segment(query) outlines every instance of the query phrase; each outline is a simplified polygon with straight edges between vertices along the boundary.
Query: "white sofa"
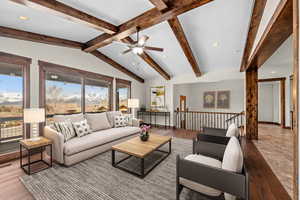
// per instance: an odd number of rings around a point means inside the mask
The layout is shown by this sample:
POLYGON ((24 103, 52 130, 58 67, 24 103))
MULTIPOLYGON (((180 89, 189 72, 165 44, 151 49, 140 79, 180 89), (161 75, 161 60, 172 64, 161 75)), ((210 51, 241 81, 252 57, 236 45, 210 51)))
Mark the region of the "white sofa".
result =
MULTIPOLYGON (((55 130, 50 126, 45 126, 44 131, 44 136, 52 140, 53 142, 53 159, 57 162, 64 165, 69 166, 92 157, 96 155, 111 149, 112 146, 116 144, 129 139, 138 135, 141 131, 139 127, 139 120, 133 119, 131 126, 115 128, 113 120, 114 120, 114 116, 122 114, 118 111, 105 112, 106 119, 108 120, 109 124, 105 129, 94 131, 91 133, 82 137, 75 137, 65 142, 64 136, 60 133, 55 130)), ((95 125, 101 126, 102 123, 105 124, 105 120, 103 114, 87 114, 88 116, 81 114, 76 114, 72 115, 58 115, 53 117, 54 122, 59 122, 69 120, 72 122, 80 121, 86 118, 93 131, 93 125, 89 123, 98 123, 95 125)))

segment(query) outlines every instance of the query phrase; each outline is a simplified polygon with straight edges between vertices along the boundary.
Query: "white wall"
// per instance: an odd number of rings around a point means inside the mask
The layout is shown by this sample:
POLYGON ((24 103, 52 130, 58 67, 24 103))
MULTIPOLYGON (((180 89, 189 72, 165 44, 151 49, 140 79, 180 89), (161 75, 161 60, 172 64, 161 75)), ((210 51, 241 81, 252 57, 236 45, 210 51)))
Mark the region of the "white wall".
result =
POLYGON ((27 57, 32 58, 31 71, 30 75, 31 75, 30 87, 31 91, 31 107, 37 107, 39 103, 38 101, 39 97, 39 73, 38 60, 41 60, 74 68, 88 71, 101 74, 124 79, 132 81, 132 98, 140 98, 141 104, 145 104, 145 90, 144 92, 145 87, 143 83, 138 82, 95 57, 80 50, 54 46, 43 44, 19 40, 0 37, 0 51, 27 57))
POLYGON ((179 85, 174 85, 174 110, 179 106, 179 95, 187 95, 187 107, 191 110, 195 111, 212 112, 239 112, 243 111, 244 107, 244 80, 228 80, 212 83, 198 83, 179 85), (229 90, 230 92, 231 100, 229 109, 216 109, 218 108, 211 109, 203 108, 203 93, 207 91, 221 91, 223 90, 229 90))
MULTIPOLYGON (((223 112, 241 112, 244 107, 244 83, 243 79, 237 79, 232 82, 232 80, 225 80, 220 82, 219 84, 206 82, 207 77, 211 77, 214 81, 215 80, 229 79, 233 77, 231 73, 222 72, 218 73, 212 72, 203 77, 198 79, 186 77, 177 77, 169 81, 161 79, 149 80, 146 81, 146 95, 146 108, 150 109, 150 87, 159 86, 165 86, 166 90, 166 105, 167 109, 171 112, 171 125, 173 125, 173 112, 176 107, 175 104, 179 105, 178 103, 179 99, 180 91, 182 91, 182 95, 190 96, 187 100, 187 106, 193 109, 202 109, 199 106, 203 104, 197 101, 202 101, 201 90, 202 89, 198 90, 197 84, 207 84, 203 87, 209 86, 211 90, 215 89, 222 90, 232 90, 232 95, 231 97, 232 101, 231 105, 231 109, 227 110, 222 109, 223 112), (189 85, 196 85, 194 92, 194 87, 189 85), (194 93, 199 91, 199 95, 194 93), (190 105, 195 104, 195 107, 190 105), (187 84, 192 83, 194 84, 187 84)), ((157 120, 157 124, 164 124, 163 117, 157 120)), ((209 111, 219 111, 214 109, 209 111)), ((236 76, 240 78, 244 76, 236 76)), ((244 73, 239 73, 242 75, 244 73)))

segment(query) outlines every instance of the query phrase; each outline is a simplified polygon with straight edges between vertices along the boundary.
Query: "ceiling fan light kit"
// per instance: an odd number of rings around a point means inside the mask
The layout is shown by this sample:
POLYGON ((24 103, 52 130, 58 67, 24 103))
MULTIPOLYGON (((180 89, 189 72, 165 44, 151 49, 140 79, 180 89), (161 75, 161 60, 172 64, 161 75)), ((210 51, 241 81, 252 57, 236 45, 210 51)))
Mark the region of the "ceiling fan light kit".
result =
POLYGON ((140 29, 141 28, 137 27, 137 42, 135 42, 131 44, 129 44, 121 42, 116 42, 118 43, 125 44, 129 49, 126 50, 122 52, 122 54, 126 54, 130 52, 132 52, 137 55, 141 55, 145 50, 156 51, 162 52, 163 50, 163 48, 154 47, 146 46, 146 42, 148 41, 149 37, 145 35, 144 35, 140 37, 139 34, 140 29))

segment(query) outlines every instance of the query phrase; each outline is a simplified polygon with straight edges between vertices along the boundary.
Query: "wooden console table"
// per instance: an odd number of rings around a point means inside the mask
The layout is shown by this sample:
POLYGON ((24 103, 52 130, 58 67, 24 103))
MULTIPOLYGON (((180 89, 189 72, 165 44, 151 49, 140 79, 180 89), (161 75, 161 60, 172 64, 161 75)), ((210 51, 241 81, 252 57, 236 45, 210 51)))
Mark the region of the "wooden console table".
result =
POLYGON ((165 128, 168 127, 170 127, 171 114, 170 112, 156 111, 139 111, 137 112, 137 116, 140 120, 141 119, 146 122, 145 119, 146 116, 149 116, 150 125, 152 125, 156 126, 157 124, 157 116, 162 116, 164 117, 164 121, 165 125, 164 123, 165 128), (152 118, 154 118, 154 124, 152 124, 152 118))

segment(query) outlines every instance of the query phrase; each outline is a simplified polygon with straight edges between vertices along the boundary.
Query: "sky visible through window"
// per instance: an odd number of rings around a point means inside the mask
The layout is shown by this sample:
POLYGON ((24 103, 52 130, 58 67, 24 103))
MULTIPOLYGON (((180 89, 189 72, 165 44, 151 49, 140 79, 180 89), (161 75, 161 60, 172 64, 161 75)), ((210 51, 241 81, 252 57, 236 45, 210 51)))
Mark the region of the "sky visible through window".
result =
POLYGON ((22 93, 23 78, 21 77, 6 75, 0 74, 0 93, 22 93))

